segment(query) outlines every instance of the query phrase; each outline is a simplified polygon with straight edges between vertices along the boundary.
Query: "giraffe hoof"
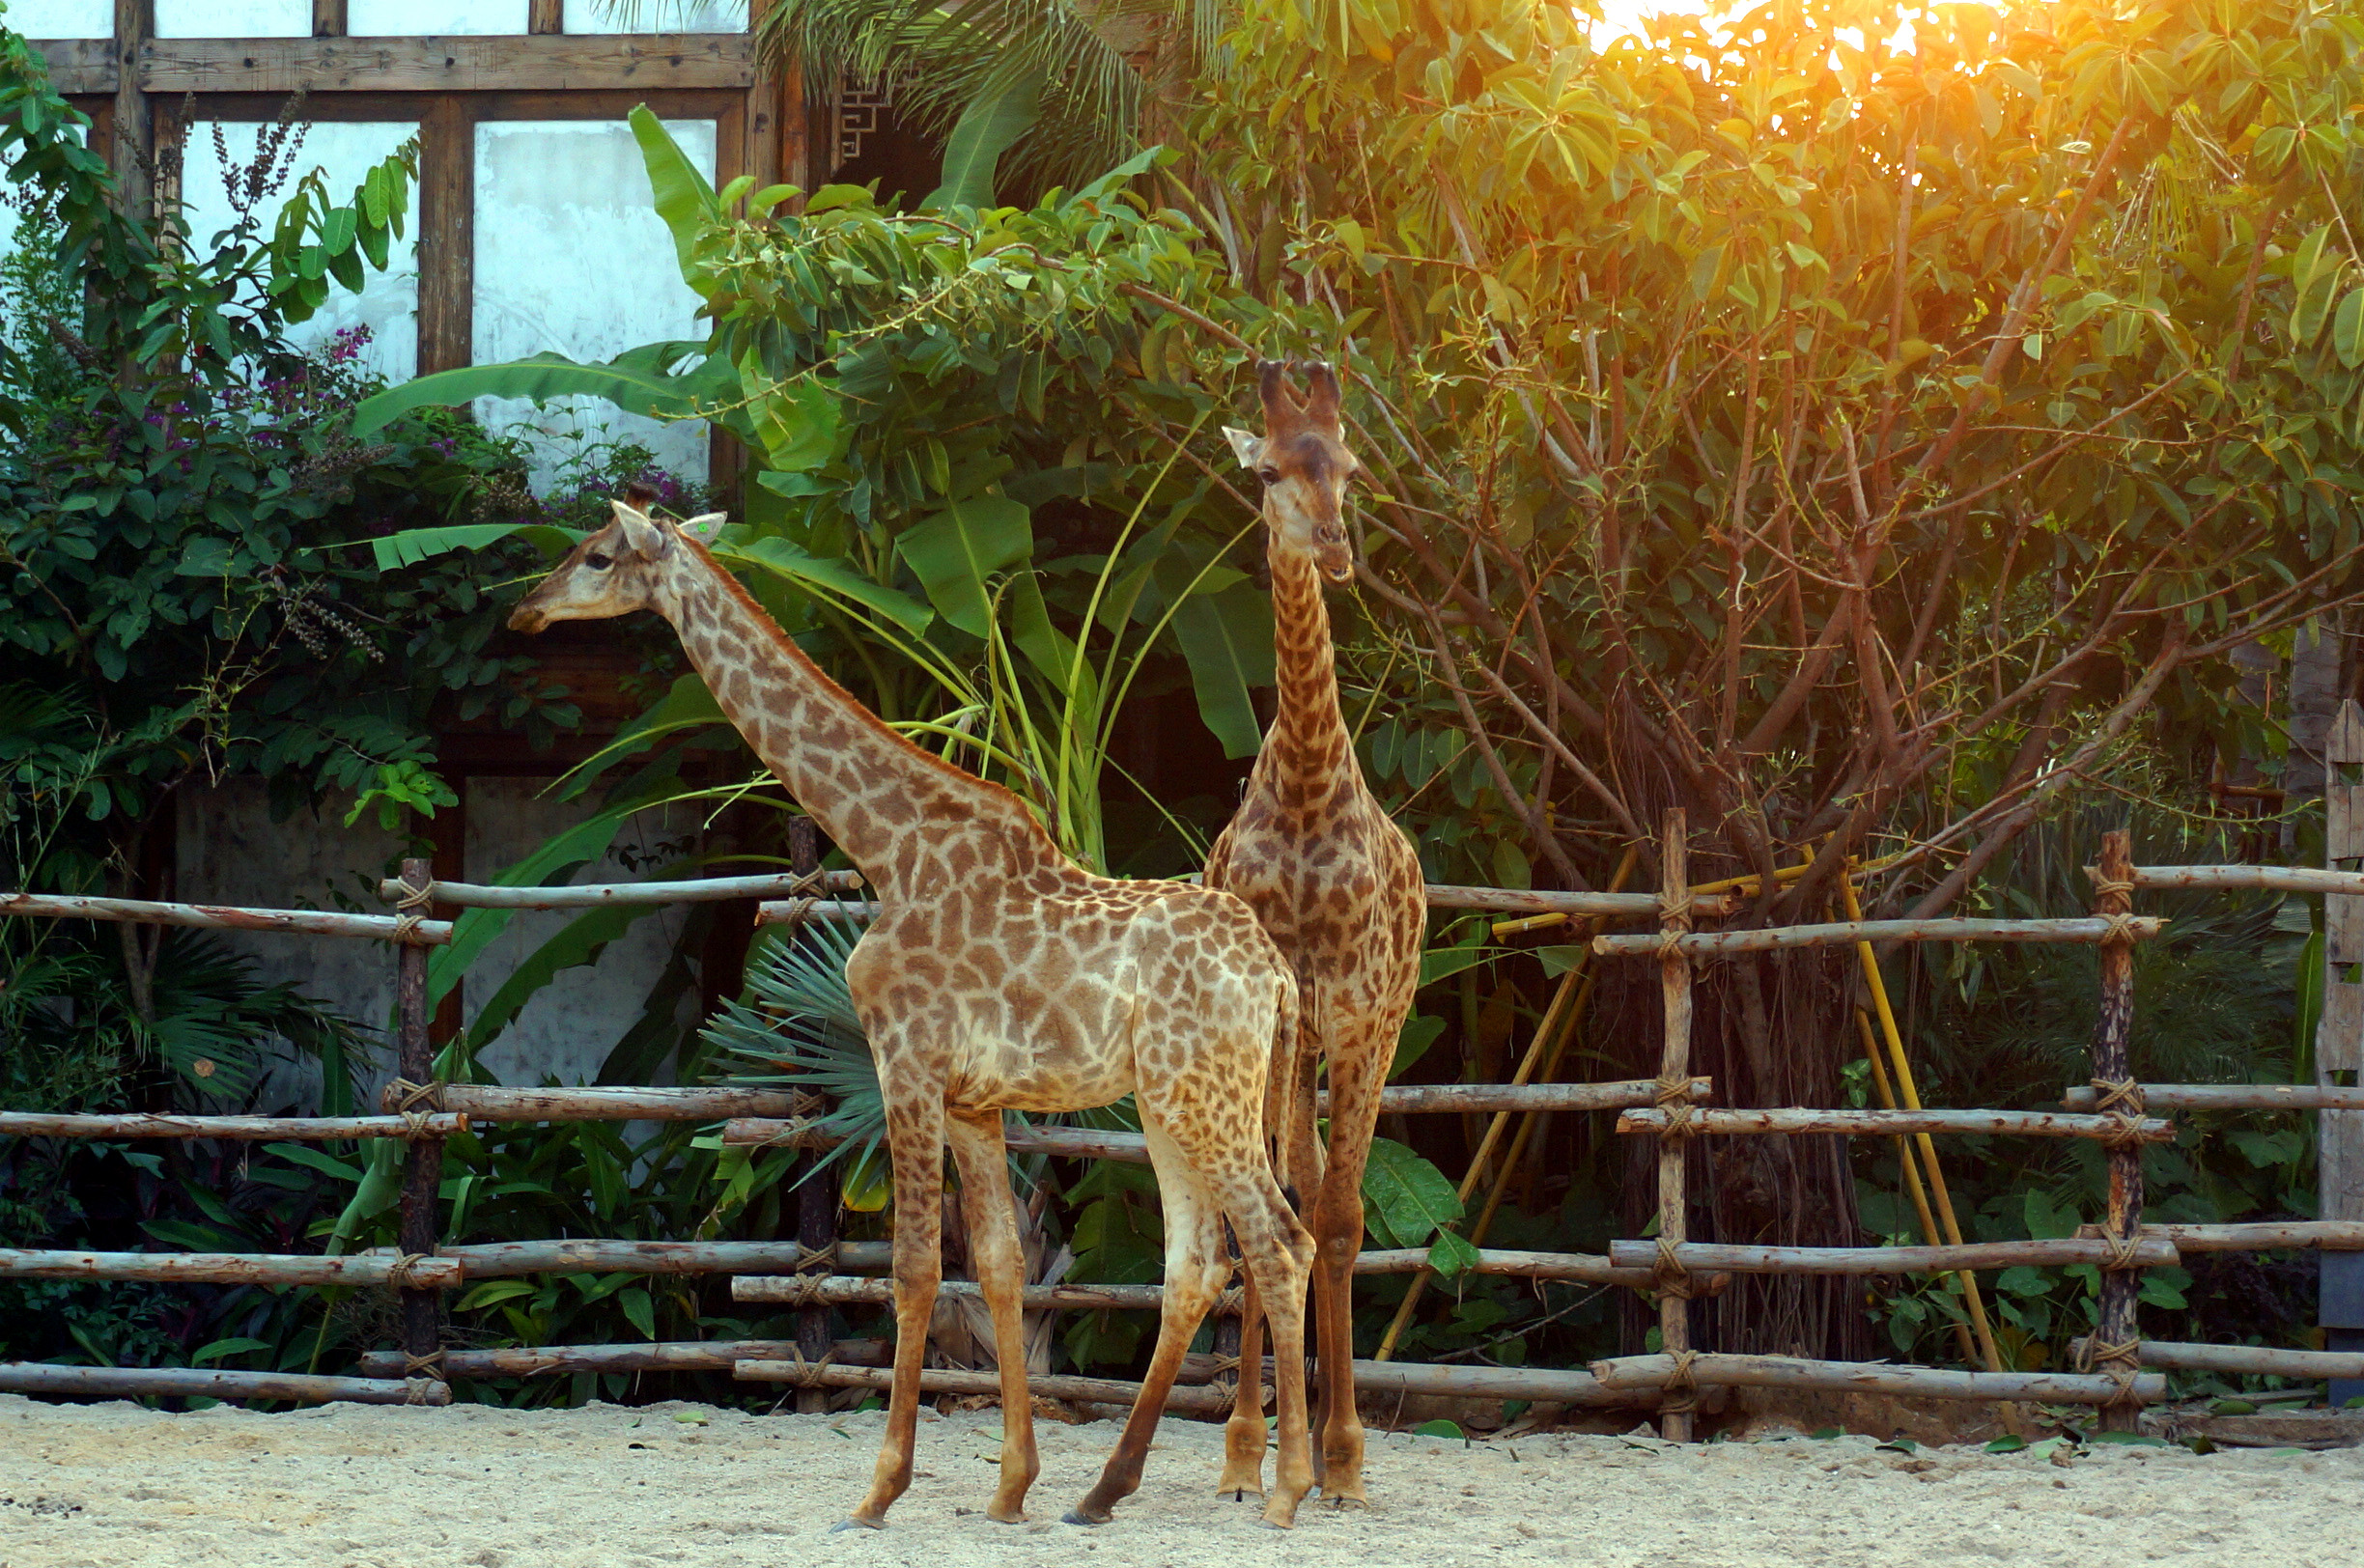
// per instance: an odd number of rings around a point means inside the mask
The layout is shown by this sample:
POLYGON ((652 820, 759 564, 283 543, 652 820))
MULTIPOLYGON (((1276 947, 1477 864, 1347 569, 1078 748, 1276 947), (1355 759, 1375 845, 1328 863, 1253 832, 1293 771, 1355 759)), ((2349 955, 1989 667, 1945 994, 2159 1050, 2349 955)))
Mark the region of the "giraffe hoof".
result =
POLYGON ((882 1530, 885 1526, 885 1521, 874 1521, 854 1517, 842 1521, 830 1527, 830 1533, 839 1533, 852 1530, 861 1529, 882 1530))
POLYGON ((1062 1522, 1070 1525, 1083 1526, 1094 1526, 1107 1523, 1112 1516, 1107 1513, 1093 1514, 1079 1505, 1062 1516, 1062 1522))

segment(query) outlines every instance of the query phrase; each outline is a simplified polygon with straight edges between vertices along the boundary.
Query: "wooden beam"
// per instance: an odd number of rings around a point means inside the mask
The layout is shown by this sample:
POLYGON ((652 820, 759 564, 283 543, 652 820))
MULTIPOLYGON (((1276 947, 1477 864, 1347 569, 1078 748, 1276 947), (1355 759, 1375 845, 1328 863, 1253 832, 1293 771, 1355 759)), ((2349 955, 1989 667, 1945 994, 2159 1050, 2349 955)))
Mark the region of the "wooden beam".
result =
POLYGON ((312 0, 312 36, 316 39, 329 39, 345 37, 348 31, 348 0, 312 0))
POLYGON ((44 60, 53 90, 65 97, 116 94, 122 74, 113 39, 28 41, 28 47, 44 60))
POLYGON ((746 35, 639 35, 635 36, 506 36, 349 39, 150 40, 132 51, 137 90, 149 93, 552 90, 590 89, 746 89, 754 81, 752 42, 746 35))
MULTIPOLYGON (((2328 1086, 2314 1084, 2143 1084, 2146 1109, 2364 1110, 2364 1088, 2328 1086)), ((2098 1101, 2097 1091, 2088 1086, 2068 1088, 2061 1104, 2069 1110, 2090 1111, 2098 1101)))
MULTIPOLYGON (((2239 1345, 2222 1345, 2144 1340, 2138 1348, 2139 1363, 2146 1368, 2294 1377, 2304 1379, 2364 1379, 2364 1353, 2313 1351, 2239 1345)), ((2082 1336, 2070 1342, 2071 1360, 2083 1361, 2091 1340, 2082 1336)))
MULTIPOLYGON (((724 1086, 656 1087, 596 1086, 532 1088, 446 1083, 434 1098, 434 1108, 490 1121, 708 1120, 732 1116, 789 1117, 820 1108, 824 1101, 803 1091, 724 1086)), ((380 1091, 380 1109, 392 1113, 400 1098, 391 1082, 380 1091)))
POLYGON ((460 368, 472 363, 474 115, 464 98, 449 97, 432 101, 421 118, 420 184, 417 218, 418 311, 417 369, 421 376, 460 368))
MULTIPOLYGON (((734 1360, 794 1358, 798 1348, 793 1340, 738 1340, 562 1346, 509 1347, 488 1350, 445 1350, 441 1366, 446 1377, 518 1377, 583 1372, 730 1372, 734 1360)), ((882 1339, 840 1339, 832 1342, 829 1351, 835 1364, 883 1365, 889 1359, 889 1343, 882 1339)), ((357 1360, 364 1377, 400 1377, 404 1358, 398 1351, 365 1351, 357 1360)))
POLYGON ((535 36, 555 36, 564 34, 563 16, 564 0, 528 0, 528 34, 535 36))
POLYGON ((121 184, 126 210, 136 217, 144 217, 152 210, 155 151, 150 102, 137 78, 135 62, 154 32, 154 0, 115 0, 112 49, 118 69, 114 85, 112 161, 121 184))

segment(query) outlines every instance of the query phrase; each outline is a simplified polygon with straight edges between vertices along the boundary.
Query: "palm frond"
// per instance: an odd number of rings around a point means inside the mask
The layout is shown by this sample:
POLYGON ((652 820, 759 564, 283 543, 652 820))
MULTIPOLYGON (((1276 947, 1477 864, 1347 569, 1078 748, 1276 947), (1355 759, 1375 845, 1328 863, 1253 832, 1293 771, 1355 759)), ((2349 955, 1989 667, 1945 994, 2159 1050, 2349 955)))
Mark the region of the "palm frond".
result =
POLYGON ((760 40, 769 58, 800 60, 815 93, 830 93, 843 78, 896 81, 898 114, 923 134, 944 138, 968 106, 999 99, 1030 80, 1043 83, 1041 117, 1010 152, 1012 168, 1043 183, 1073 185, 1085 182, 1140 151, 1144 110, 1155 88, 1135 61, 1158 61, 1161 36, 1176 45, 1165 58, 1163 75, 1187 77, 1215 57, 1214 43, 1237 11, 1232 0, 1133 0, 1086 9, 1063 0, 975 0, 953 11, 931 0, 785 0, 767 14, 760 40))
POLYGON ((841 1135, 842 1140, 814 1165, 815 1170, 850 1153, 865 1158, 884 1136, 885 1116, 876 1065, 845 978, 845 965, 864 927, 853 922, 820 921, 805 925, 794 939, 774 939, 747 969, 747 1001, 731 1000, 702 1033, 709 1047, 721 1053, 724 1081, 805 1088, 831 1099, 835 1106, 816 1124, 841 1135))

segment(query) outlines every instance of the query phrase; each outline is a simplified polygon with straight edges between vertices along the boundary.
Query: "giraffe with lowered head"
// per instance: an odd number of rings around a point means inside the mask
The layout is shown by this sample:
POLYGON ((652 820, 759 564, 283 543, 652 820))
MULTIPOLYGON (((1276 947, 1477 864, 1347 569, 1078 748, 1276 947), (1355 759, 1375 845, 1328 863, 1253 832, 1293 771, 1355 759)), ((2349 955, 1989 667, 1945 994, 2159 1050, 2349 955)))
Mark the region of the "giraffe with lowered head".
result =
POLYGON ((1149 1442, 1190 1339, 1226 1282, 1221 1222, 1227 1218, 1271 1314, 1280 1371, 1279 1481, 1263 1522, 1285 1528, 1312 1482, 1302 1363, 1304 1297, 1312 1245, 1275 1180, 1270 1138, 1297 1033, 1297 981, 1252 911, 1230 893, 1170 882, 1120 881, 1087 873, 1063 854, 1017 796, 910 744, 819 670, 715 559, 698 538, 719 514, 678 526, 618 501, 612 522, 582 542, 512 613, 517 630, 651 608, 670 622, 710 690, 758 756, 870 882, 882 910, 846 965, 850 991, 878 1064, 893 1175, 895 1358, 886 1435, 869 1492, 845 1525, 877 1527, 912 1479, 921 1360, 942 1272, 940 1198, 947 1139, 959 1171, 976 1273, 994 1323, 1004 1432, 991 1519, 1017 1524, 1039 1469, 1026 1381, 1020 1243, 1006 1166, 1002 1111, 1071 1112, 1135 1094, 1165 1213, 1167 1257, 1160 1336, 1140 1394, 1098 1482, 1066 1518, 1097 1524, 1138 1487, 1149 1442))
MULTIPOLYGON (((1364 1431, 1354 1399, 1349 1286, 1364 1232, 1361 1186, 1386 1078, 1417 987, 1425 928, 1424 879, 1414 844, 1367 790, 1342 718, 1322 580, 1348 581, 1354 569, 1344 522, 1343 490, 1359 465, 1342 441, 1339 381, 1329 364, 1311 364, 1306 400, 1293 395, 1284 362, 1259 365, 1265 434, 1224 428, 1240 462, 1260 479, 1274 606, 1278 694, 1275 713, 1237 812, 1209 854, 1203 882, 1242 896, 1279 943, 1301 981, 1302 1046, 1287 1100, 1294 1120, 1282 1133, 1284 1179, 1311 1197, 1306 1217, 1315 1241, 1314 1311, 1321 1388, 1316 1434, 1317 1477, 1325 1498, 1363 1506, 1364 1431), (1307 1078, 1326 1062, 1331 1101, 1326 1151, 1315 1145, 1307 1078)), ((1256 1389, 1261 1330, 1252 1309, 1243 1328, 1241 1394, 1228 1429, 1222 1492, 1260 1491, 1264 1442, 1256 1389)))

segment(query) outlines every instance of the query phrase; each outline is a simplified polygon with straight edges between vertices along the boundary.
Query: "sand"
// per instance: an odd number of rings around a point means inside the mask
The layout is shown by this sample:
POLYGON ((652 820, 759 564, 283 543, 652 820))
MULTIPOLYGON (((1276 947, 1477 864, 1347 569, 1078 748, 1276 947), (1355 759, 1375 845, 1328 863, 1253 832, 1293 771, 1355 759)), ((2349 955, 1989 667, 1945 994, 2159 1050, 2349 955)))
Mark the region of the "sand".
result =
POLYGON ((1881 1451, 1870 1438, 1764 1439, 1680 1449, 1642 1438, 1539 1435, 1478 1443, 1373 1433, 1370 1486, 1377 1507, 1343 1514, 1310 1501, 1292 1533, 1258 1528, 1254 1505, 1213 1497, 1222 1435, 1212 1424, 1168 1421, 1142 1491, 1097 1529, 1057 1523, 1096 1471, 1114 1424, 1040 1425, 1044 1466, 1028 1526, 997 1526, 984 1518, 999 1415, 987 1410, 924 1422, 916 1480, 884 1532, 825 1533, 860 1494, 876 1449, 879 1414, 757 1415, 682 1404, 549 1412, 338 1406, 273 1415, 229 1408, 164 1415, 124 1403, 66 1408, 0 1395, 0 1568, 123 1564, 420 1568, 873 1564, 1258 1568, 1262 1565, 1481 1565, 1541 1561, 1663 1567, 2181 1563, 2240 1568, 2347 1568, 2364 1561, 2364 1453, 2100 1448, 2062 1466, 2043 1458, 1957 1448, 1881 1451))

